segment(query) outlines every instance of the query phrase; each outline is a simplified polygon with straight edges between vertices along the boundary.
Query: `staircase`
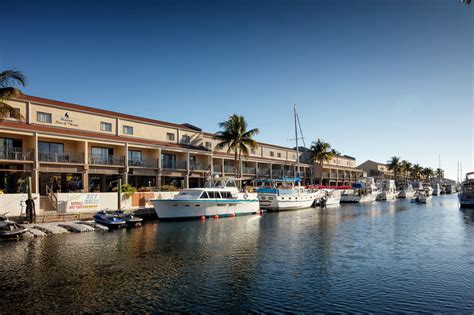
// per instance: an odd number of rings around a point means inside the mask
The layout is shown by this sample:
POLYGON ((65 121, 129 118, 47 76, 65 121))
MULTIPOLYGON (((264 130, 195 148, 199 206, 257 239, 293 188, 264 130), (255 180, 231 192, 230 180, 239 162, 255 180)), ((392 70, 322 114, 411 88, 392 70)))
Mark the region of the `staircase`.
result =
POLYGON ((50 214, 53 215, 57 214, 57 212, 53 204, 48 196, 40 196, 40 209, 44 211, 42 212, 46 215, 50 214))

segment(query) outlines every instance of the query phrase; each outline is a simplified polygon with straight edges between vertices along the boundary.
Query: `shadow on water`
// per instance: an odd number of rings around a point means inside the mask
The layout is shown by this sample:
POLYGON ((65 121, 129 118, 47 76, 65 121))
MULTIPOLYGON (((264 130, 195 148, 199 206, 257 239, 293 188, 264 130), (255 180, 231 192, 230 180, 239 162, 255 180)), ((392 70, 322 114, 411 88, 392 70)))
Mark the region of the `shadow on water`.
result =
POLYGON ((430 204, 413 204, 406 200, 359 205, 348 205, 230 218, 216 220, 146 223, 141 228, 109 232, 59 235, 19 242, 0 243, 0 301, 3 313, 30 312, 117 312, 170 311, 187 312, 296 312, 313 310, 347 312, 409 312, 423 310, 429 312, 468 312, 474 310, 474 228, 472 211, 460 211, 455 196, 434 197, 430 204))

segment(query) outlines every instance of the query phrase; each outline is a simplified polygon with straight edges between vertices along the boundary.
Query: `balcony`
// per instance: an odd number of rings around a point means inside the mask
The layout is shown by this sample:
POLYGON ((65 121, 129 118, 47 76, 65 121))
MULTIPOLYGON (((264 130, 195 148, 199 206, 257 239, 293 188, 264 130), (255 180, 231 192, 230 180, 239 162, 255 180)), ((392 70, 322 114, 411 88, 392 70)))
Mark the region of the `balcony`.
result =
POLYGON ((225 165, 224 168, 224 173, 236 173, 236 168, 233 166, 225 165))
POLYGON ((266 169, 262 168, 263 169, 258 169, 258 176, 270 176, 270 169, 266 169))
POLYGON ((176 161, 174 162, 163 162, 162 167, 163 169, 174 170, 185 170, 187 169, 187 165, 186 161, 176 161))
POLYGON ((34 150, 32 149, 13 148, 9 149, 0 151, 0 160, 22 161, 33 161, 34 159, 34 150))
POLYGON ((282 170, 277 169, 273 169, 272 172, 272 176, 275 177, 281 177, 283 173, 282 170))
POLYGON ((84 162, 84 153, 78 152, 39 152, 39 153, 38 157, 40 162, 66 163, 70 163, 83 164, 84 162))
POLYGON ((256 168, 252 167, 243 167, 242 169, 242 173, 244 174, 255 175, 256 173, 256 168))
POLYGON ((123 156, 114 155, 104 156, 94 155, 90 155, 89 158, 89 164, 94 165, 106 165, 121 166, 125 166, 125 157, 123 156))
POLYGON ((130 167, 134 167, 153 168, 158 168, 158 160, 156 159, 134 159, 130 160, 129 158, 128 163, 128 164, 130 167))
POLYGON ((213 165, 213 172, 217 173, 221 173, 222 171, 222 166, 220 165, 213 165))
POLYGON ((208 171, 210 169, 210 165, 207 163, 190 163, 190 170, 204 171, 208 171))

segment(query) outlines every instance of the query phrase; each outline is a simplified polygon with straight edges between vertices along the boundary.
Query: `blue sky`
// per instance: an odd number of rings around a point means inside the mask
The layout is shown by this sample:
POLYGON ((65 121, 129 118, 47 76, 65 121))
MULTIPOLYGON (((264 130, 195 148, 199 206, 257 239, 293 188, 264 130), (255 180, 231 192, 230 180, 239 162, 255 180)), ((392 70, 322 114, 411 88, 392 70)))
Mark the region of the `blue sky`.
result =
POLYGON ((257 140, 287 146, 293 146, 292 104, 297 104, 306 143, 320 137, 329 142, 340 152, 356 157, 359 164, 368 159, 384 162, 394 155, 434 168, 438 167, 438 156, 448 176, 456 180, 458 160, 462 162, 464 171, 473 170, 474 145, 473 78, 473 7, 460 4, 458 0, 312 1, 128 1, 22 1, 9 4, 8 15, 2 17, 4 37, 0 44, 0 68, 14 68, 24 71, 29 79, 28 94, 179 123, 190 122, 210 132, 218 131, 217 123, 233 113, 245 115, 250 126, 261 129, 257 140))

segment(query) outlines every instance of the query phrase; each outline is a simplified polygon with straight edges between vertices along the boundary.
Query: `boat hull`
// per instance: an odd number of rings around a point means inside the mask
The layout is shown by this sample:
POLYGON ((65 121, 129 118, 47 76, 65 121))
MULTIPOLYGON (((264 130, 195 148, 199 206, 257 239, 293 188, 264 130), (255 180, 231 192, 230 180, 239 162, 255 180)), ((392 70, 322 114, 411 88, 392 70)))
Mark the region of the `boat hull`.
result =
POLYGON ((313 206, 315 202, 322 195, 319 193, 309 193, 302 195, 285 195, 263 194, 259 194, 260 208, 270 211, 279 211, 296 210, 309 208, 313 206))
POLYGON ((461 194, 458 195, 460 206, 462 208, 474 208, 474 198, 463 198, 465 197, 461 194))
POLYGON ((179 219, 207 217, 222 216, 229 216, 251 214, 253 214, 260 210, 258 199, 240 200, 186 200, 164 199, 153 199, 151 201, 155 209, 157 215, 159 219, 179 219))
POLYGON ((369 194, 367 195, 343 195, 340 202, 343 203, 368 203, 372 202, 376 200, 377 195, 373 194, 369 194))

